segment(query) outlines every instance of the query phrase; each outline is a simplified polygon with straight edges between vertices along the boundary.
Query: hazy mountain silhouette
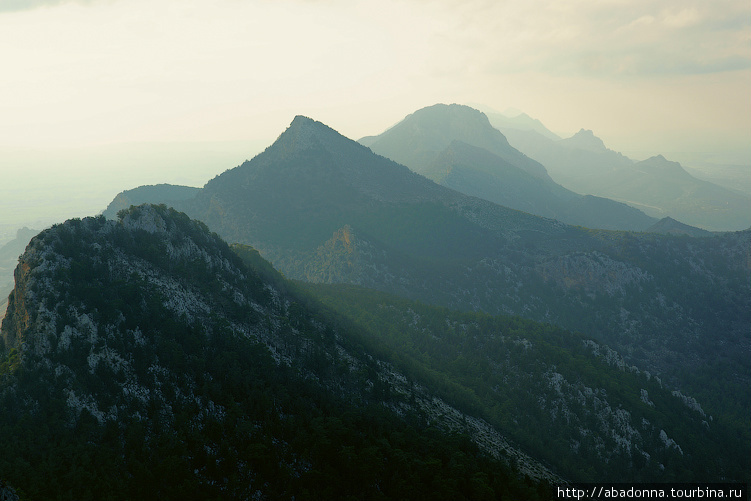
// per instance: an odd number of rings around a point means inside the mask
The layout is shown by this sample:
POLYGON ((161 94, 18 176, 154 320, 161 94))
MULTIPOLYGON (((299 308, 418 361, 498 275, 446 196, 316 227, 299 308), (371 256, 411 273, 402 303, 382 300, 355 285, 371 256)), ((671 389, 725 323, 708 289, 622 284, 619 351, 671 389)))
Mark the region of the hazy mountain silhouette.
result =
POLYGON ((539 120, 531 117, 525 113, 521 113, 510 116, 495 112, 484 111, 491 124, 502 132, 506 129, 529 131, 533 131, 551 140, 559 140, 562 138, 551 131, 539 120))
POLYGON ((496 129, 492 127, 485 114, 470 107, 456 104, 447 105, 437 104, 414 112, 403 120, 378 136, 362 138, 360 142, 379 154, 387 157, 421 174, 440 153, 454 141, 458 140, 473 146, 483 148, 498 156, 507 162, 541 179, 550 180, 544 167, 509 145, 505 137, 496 129))
POLYGON ((119 211, 128 208, 133 205, 140 205, 146 203, 172 203, 192 198, 201 190, 198 188, 185 186, 165 184, 153 185, 142 186, 134 189, 126 190, 118 194, 108 206, 102 214, 109 219, 114 219, 119 211))
POLYGON ((646 230, 648 232, 676 235, 686 235, 694 237, 707 237, 713 235, 709 231, 687 225, 673 219, 669 217, 665 217, 646 230))
POLYGON ((533 175, 521 159, 529 160, 512 148, 501 134, 491 126, 484 114, 469 107, 457 105, 437 105, 417 111, 379 136, 362 139, 361 143, 369 145, 373 151, 399 162, 440 184, 469 195, 478 197, 516 209, 578 225, 606 229, 643 230, 655 223, 655 219, 622 203, 591 196, 585 197, 560 186, 547 177, 533 175), (436 146, 446 144, 446 149, 435 151, 436 146))
POLYGON ((570 149, 576 149, 594 152, 605 152, 608 150, 602 140, 594 135, 593 131, 582 129, 571 137, 559 140, 558 143, 570 149))
POLYGON ((502 130, 510 142, 526 154, 544 164, 553 179, 574 191, 605 197, 631 205, 651 216, 661 218, 669 216, 690 225, 712 230, 741 230, 751 226, 751 197, 693 177, 678 163, 669 161, 660 155, 637 163, 622 154, 609 149, 590 131, 582 130, 570 138, 555 141, 529 130, 507 128, 502 130))

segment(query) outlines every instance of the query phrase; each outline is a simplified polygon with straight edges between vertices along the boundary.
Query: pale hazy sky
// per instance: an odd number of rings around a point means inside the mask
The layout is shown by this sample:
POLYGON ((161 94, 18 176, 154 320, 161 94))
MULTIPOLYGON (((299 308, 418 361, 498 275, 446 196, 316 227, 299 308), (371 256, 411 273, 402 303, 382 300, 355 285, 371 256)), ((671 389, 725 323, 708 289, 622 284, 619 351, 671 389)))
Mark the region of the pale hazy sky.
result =
MULTIPOLYGON (((747 0, 273 0, 0 0, 0 153, 65 147, 86 148, 114 143, 206 141, 273 141, 298 113, 322 121, 352 139, 379 133, 414 110, 437 103, 482 104, 500 111, 512 106, 536 117, 557 133, 572 133, 581 128, 592 129, 610 148, 626 152, 664 153, 683 150, 738 150, 751 145, 751 2, 747 0)), ((6 160, 0 156, 0 178, 17 166, 6 160)))

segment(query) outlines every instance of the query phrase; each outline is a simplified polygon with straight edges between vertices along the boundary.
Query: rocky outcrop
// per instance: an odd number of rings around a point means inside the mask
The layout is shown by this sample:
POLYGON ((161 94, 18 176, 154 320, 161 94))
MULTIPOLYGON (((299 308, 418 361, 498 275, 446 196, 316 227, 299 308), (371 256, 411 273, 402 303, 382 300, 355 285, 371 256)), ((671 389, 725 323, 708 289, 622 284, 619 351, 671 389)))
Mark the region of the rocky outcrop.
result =
MULTIPOLYGON (((128 427, 132 423, 144 423, 147 441, 156 439, 155 423, 168 429, 188 420, 192 430, 203 430, 210 422, 233 427, 238 417, 224 405, 207 396, 207 386, 222 384, 190 365, 201 364, 198 352, 177 357, 179 343, 200 344, 202 339, 242 339, 254 346, 263 346, 280 371, 298 370, 301 378, 335 397, 355 404, 373 400, 372 389, 376 384, 393 386, 387 409, 398 404, 399 412, 423 413, 439 428, 470 433, 482 449, 497 457, 506 457, 512 449, 502 435, 483 421, 464 414, 432 395, 428 389, 419 389, 412 404, 402 383, 406 378, 388 365, 352 348, 336 330, 244 266, 228 246, 202 224, 163 206, 140 206, 129 209, 117 223, 101 217, 70 221, 45 231, 32 241, 16 270, 16 286, 2 330, 5 353, 16 349, 25 373, 34 373, 46 386, 30 390, 16 374, 17 366, 10 367, 0 398, 13 398, 17 405, 13 412, 44 413, 49 399, 62 403, 70 429, 89 419, 101 426, 128 427)), ((514 453, 526 473, 536 479, 557 479, 548 469, 521 453, 514 453)), ((349 228, 343 228, 334 238, 345 253, 353 250, 357 240, 349 228)))
POLYGON ((14 488, 5 483, 6 482, 0 479, 0 501, 19 501, 19 497, 14 488))

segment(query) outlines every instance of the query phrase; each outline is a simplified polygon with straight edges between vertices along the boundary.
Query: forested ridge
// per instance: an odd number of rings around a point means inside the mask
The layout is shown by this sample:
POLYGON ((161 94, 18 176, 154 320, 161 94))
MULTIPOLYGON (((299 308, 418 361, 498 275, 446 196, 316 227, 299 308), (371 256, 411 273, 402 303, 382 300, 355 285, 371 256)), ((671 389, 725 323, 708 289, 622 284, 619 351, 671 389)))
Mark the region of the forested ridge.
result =
POLYGON ((25 499, 547 499, 551 492, 544 482, 527 479, 501 457, 495 458, 461 432, 448 430, 436 416, 413 402, 430 402, 428 389, 406 392, 383 377, 388 363, 367 352, 353 332, 341 322, 332 322, 279 276, 261 259, 254 250, 245 248, 241 258, 203 225, 165 207, 145 206, 124 211, 116 224, 100 217, 68 221, 41 233, 22 256, 8 315, 4 321, 0 374, 0 476, 25 499), (243 264, 255 259, 259 269, 243 264))
POLYGON ((579 334, 521 318, 452 311, 353 286, 298 283, 332 309, 350 319, 369 336, 362 342, 393 357, 396 365, 417 381, 428 381, 446 399, 467 412, 483 417, 531 454, 554 466, 561 475, 579 481, 705 481, 731 478, 738 481, 748 478, 747 436, 734 425, 733 416, 712 416, 695 400, 655 376, 628 364, 617 352, 579 334))

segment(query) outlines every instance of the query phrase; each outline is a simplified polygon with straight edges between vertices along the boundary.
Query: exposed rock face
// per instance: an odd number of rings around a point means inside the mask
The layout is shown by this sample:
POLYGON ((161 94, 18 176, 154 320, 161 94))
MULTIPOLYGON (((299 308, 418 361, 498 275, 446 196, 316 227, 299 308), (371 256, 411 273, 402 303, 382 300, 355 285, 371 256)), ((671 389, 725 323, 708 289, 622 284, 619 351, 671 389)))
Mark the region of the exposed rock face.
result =
POLYGON ((6 484, 4 481, 0 480, 0 501, 19 501, 19 497, 16 492, 14 488, 6 484))

